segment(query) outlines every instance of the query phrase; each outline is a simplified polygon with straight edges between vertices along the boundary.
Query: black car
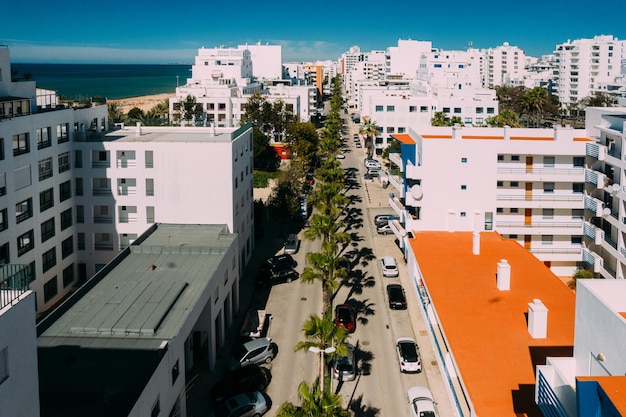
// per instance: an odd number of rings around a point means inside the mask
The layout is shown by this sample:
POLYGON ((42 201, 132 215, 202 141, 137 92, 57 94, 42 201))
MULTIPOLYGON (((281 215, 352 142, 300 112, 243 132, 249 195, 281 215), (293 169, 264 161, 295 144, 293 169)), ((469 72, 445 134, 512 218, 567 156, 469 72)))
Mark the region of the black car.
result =
POLYGON ((267 286, 279 283, 287 282, 288 283, 299 278, 299 273, 293 269, 298 263, 288 254, 274 256, 268 259, 260 268, 257 277, 257 283, 262 286, 267 286))
POLYGON ((405 293, 401 285, 397 284, 387 284, 387 290, 389 306, 392 309, 407 309, 407 304, 406 300, 405 293))
POLYGON ((280 255, 276 255, 271 257, 266 260, 266 264, 270 269, 275 270, 279 270, 289 268, 294 268, 297 264, 297 263, 290 254, 282 254, 280 255))
POLYGON ((353 333, 356 329, 356 314, 355 310, 352 306, 345 304, 341 304, 336 306, 335 311, 335 316, 334 323, 336 326, 345 328, 349 333, 353 333))
POLYGON ((211 395, 214 401, 220 401, 238 394, 246 392, 259 391, 264 391, 271 381, 271 374, 268 369, 255 364, 251 364, 240 368, 227 374, 219 381, 215 384, 211 391, 211 395))

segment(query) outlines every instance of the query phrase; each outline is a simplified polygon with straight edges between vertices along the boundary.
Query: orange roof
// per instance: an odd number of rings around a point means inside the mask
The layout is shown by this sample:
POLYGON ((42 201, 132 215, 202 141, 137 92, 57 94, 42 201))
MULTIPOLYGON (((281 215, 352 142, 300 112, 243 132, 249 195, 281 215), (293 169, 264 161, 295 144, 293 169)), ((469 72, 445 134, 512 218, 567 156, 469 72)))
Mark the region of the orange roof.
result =
POLYGON ((470 399, 477 416, 542 416, 534 402, 535 365, 545 364, 545 356, 567 356, 571 356, 574 336, 575 296, 547 267, 515 241, 504 239, 496 232, 481 232, 480 237, 480 255, 472 254, 472 232, 415 232, 410 242, 430 296, 470 399), (536 298, 541 299, 548 310, 547 339, 533 339, 527 329, 528 304, 536 298), (497 262, 506 258, 511 267, 510 291, 499 291, 496 285, 497 262))
POLYGON ((626 376, 590 376, 588 377, 577 377, 578 380, 588 381, 593 380, 597 381, 602 389, 611 400, 611 401, 617 410, 621 415, 626 416, 626 376))
POLYGON ((395 139, 399 141, 404 144, 416 144, 415 140, 408 134, 392 134, 391 136, 395 139))
POLYGON ((487 139, 499 140, 503 140, 504 138, 504 136, 498 136, 478 135, 464 135, 463 134, 462 139, 482 139, 489 140, 487 139))
POLYGON ((450 135, 419 135, 424 139, 452 139, 452 136, 450 135))
POLYGON ((626 312, 619 312, 618 314, 621 316, 625 319, 626 319, 626 312))
POLYGON ((582 137, 575 137, 574 136, 573 141, 583 141, 594 142, 594 140, 588 138, 582 137))
POLYGON ((553 141, 554 139, 554 137, 539 137, 519 136, 510 136, 510 140, 534 140, 553 141))

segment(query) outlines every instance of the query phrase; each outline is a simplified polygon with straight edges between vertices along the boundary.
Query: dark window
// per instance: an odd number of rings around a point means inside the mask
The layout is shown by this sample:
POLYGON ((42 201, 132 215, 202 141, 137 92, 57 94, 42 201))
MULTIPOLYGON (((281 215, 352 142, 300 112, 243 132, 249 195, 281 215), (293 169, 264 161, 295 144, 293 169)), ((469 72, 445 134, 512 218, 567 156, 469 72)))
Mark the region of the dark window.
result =
POLYGON ((0 264, 9 264, 10 262, 9 247, 9 243, 6 243, 0 246, 0 264))
POLYGON ((62 202, 70 198, 71 198, 71 182, 69 179, 67 182, 61 183, 59 187, 60 191, 60 202, 62 202))
POLYGON ((519 209, 517 208, 510 208, 510 213, 518 213, 519 211, 519 209))
POLYGON ((52 248, 44 253, 42 256, 42 265, 43 271, 44 273, 56 265, 56 248, 52 248))
POLYGON ((4 144, 4 138, 0 138, 0 160, 4 160, 5 159, 4 144))
POLYGON ((53 188, 44 191, 40 193, 40 212, 42 212, 54 206, 53 188))
POLYGON ((515 181, 511 181, 510 183, 510 187, 519 187, 519 182, 515 181))
POLYGON ((75 157, 74 158, 74 163, 75 163, 74 167, 77 168, 82 168, 83 164, 82 159, 82 150, 75 150, 74 153, 75 157))
POLYGON ((74 264, 69 265, 71 266, 66 267, 63 271, 63 279, 62 277, 63 284, 63 288, 65 288, 74 282, 74 276, 75 278, 74 271, 74 264))
POLYGON ((554 193, 554 190, 555 186, 554 182, 544 182, 543 185, 543 189, 544 193, 554 193))
POLYGON ((417 112, 417 106, 409 106, 409 112, 417 112))
POLYGON ((44 284, 44 301, 47 302, 55 296, 56 296, 58 292, 57 283, 57 278, 56 276, 44 284))
POLYGON ((40 181, 44 180, 48 178, 52 177, 53 173, 52 162, 52 158, 45 158, 47 159, 40 160, 38 164, 39 180, 40 181))
POLYGON ((511 155, 511 161, 519 161, 520 159, 519 155, 511 155))
POLYGON ((504 212, 503 208, 496 208, 496 213, 501 214, 504 212))
POLYGON ((582 244, 582 236, 571 236, 571 244, 579 245, 582 244))
POLYGON ((500 154, 498 154, 497 159, 499 161, 504 161, 504 155, 500 154))
POLYGON ((428 107, 426 106, 420 106, 420 112, 426 112, 428 111, 428 107))
POLYGON ((41 241, 42 243, 46 241, 55 236, 55 225, 54 218, 51 218, 41 224, 41 241))
POLYGON ((584 167, 585 158, 583 157, 573 157, 573 166, 576 167, 584 167))
POLYGON ((8 210, 7 209, 4 209, 0 210, 0 231, 2 231, 8 229, 8 217, 7 219, 8 214, 8 210))
POLYGON ((57 125, 57 140, 59 144, 62 143, 69 141, 69 125, 70 124, 66 123, 65 124, 61 124, 57 125))
POLYGON ((388 105, 387 108, 387 112, 395 112, 395 106, 393 105, 388 105))
POLYGON ((37 149, 43 149, 51 146, 50 129, 49 127, 47 127, 43 128, 37 129, 37 149))
POLYGON ((69 152, 65 152, 58 155, 58 169, 59 173, 62 173, 67 171, 70 170, 69 152))
POLYGON ((29 278, 29 282, 32 282, 36 280, 36 276, 35 261, 33 261, 29 264, 28 268, 29 278))
POLYGON ((71 236, 66 239, 62 241, 62 259, 64 259, 68 256, 72 254, 74 252, 73 237, 74 236, 71 236))
POLYGON ((497 187, 500 188, 498 187, 502 187, 504 186, 504 182, 502 181, 497 181, 497 187))
POLYGON ((84 223, 84 206, 81 205, 77 205, 76 208, 76 222, 80 224, 84 223))
POLYGON ((18 256, 21 256, 34 248, 34 234, 33 230, 29 230, 29 231, 23 234, 17 238, 17 242, 18 256))
POLYGON ((484 108, 482 107, 476 107, 476 113, 478 114, 482 114, 484 110, 484 108))
POLYGON ((494 107, 487 107, 487 114, 494 114, 495 110, 494 112, 494 107))
POLYGON ((467 188, 467 186, 465 185, 461 185, 461 190, 466 190, 467 188))
POLYGON ((443 110, 444 113, 450 113, 450 108, 448 107, 444 107, 443 110))
POLYGON ((172 384, 173 386, 178 377, 180 372, 179 367, 179 360, 177 360, 172 368, 172 384))
POLYGON ((29 133, 23 133, 21 134, 13 135, 13 155, 16 156, 30 152, 29 151, 29 133))
POLYGON ((380 105, 376 105, 375 107, 375 111, 378 112, 382 112, 384 108, 384 106, 380 105))
POLYGON ((72 208, 70 208, 60 213, 60 222, 61 230, 64 230, 71 226, 72 226, 72 208))
POLYGON ((572 191, 575 193, 583 193, 584 189, 584 184, 582 183, 573 183, 572 186, 572 191))
POLYGON ((30 198, 20 202, 16 204, 16 223, 20 223, 25 220, 33 216, 32 203, 32 199, 30 198))
POLYGON ((454 112, 455 114, 459 114, 462 113, 462 109, 460 108, 454 108, 454 112))
POLYGON ((75 192, 76 196, 82 196, 83 194, 83 178, 75 178, 75 192))

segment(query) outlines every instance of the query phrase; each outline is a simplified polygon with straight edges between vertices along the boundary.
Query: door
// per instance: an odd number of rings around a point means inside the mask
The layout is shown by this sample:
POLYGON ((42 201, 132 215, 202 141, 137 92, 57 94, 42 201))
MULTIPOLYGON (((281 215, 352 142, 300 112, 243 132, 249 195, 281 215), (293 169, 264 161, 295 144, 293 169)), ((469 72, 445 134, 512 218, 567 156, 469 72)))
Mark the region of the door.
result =
POLYGON ((526 156, 526 173, 532 173, 533 169, 533 156, 526 156))
POLYGON ((530 226, 532 223, 532 210, 531 208, 527 208, 525 209, 524 220, 524 225, 526 226, 530 226))
POLYGON ((524 235, 524 248, 528 250, 530 250, 531 246, 531 235, 524 235))
POLYGON ((533 183, 531 182, 526 182, 525 185, 525 197, 526 201, 531 201, 532 199, 532 193, 533 183))

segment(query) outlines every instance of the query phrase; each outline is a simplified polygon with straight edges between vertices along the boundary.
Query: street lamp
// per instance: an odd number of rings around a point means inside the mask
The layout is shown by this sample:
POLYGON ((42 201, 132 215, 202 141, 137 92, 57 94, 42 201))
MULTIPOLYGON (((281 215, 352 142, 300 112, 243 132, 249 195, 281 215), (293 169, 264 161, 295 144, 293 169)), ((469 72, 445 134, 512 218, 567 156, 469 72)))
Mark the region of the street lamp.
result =
POLYGON ((324 354, 329 354, 335 352, 336 348, 333 346, 323 349, 314 346, 310 346, 308 350, 311 352, 320 354, 320 388, 322 393, 324 390, 324 366, 325 368, 324 354))

